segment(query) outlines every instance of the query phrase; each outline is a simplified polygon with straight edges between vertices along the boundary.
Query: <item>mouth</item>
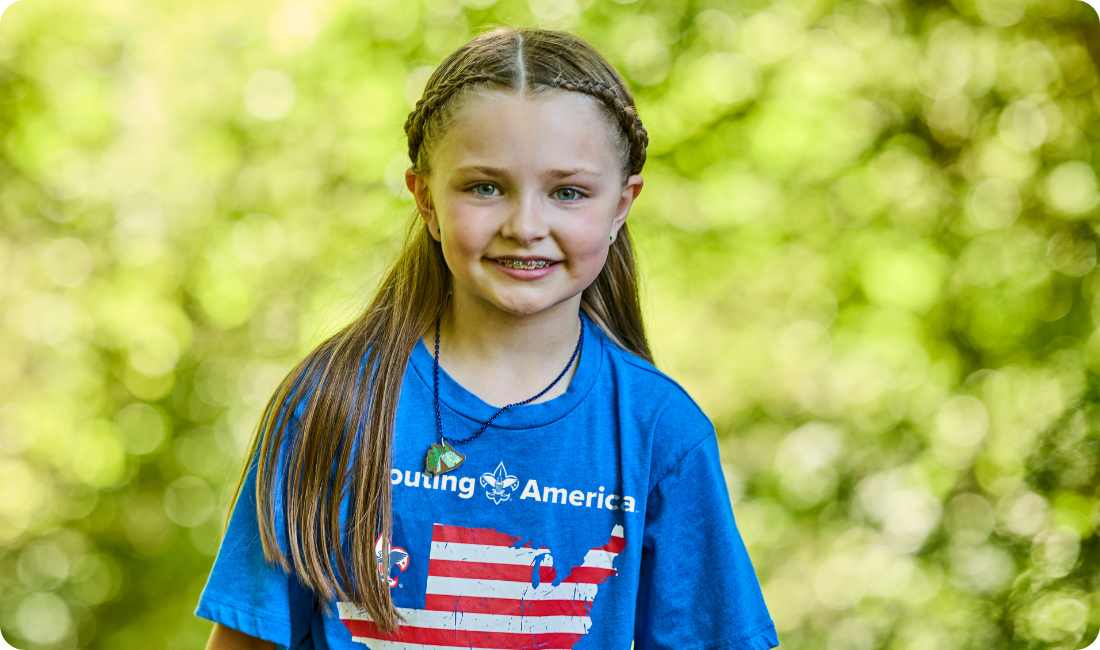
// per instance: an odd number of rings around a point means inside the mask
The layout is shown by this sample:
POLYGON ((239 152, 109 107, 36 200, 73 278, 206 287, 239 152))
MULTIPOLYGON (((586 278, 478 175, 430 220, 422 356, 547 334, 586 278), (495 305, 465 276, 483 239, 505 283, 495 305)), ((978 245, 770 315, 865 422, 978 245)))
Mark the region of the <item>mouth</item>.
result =
POLYGON ((552 260, 544 258, 524 258, 503 257, 499 258, 490 258, 495 262, 506 267, 529 270, 534 269, 545 268, 560 263, 560 260, 552 260))

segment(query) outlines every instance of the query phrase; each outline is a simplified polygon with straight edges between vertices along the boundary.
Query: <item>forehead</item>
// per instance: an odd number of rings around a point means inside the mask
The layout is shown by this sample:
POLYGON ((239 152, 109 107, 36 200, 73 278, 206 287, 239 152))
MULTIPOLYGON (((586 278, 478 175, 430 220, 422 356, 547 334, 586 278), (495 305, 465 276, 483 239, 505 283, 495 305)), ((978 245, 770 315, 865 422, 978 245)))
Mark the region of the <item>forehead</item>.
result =
POLYGON ((461 165, 482 164, 520 169, 561 168, 584 166, 598 169, 609 175, 619 173, 615 134, 604 111, 594 98, 579 92, 553 90, 537 95, 520 96, 514 93, 495 91, 472 92, 461 98, 452 122, 437 150, 437 172, 461 165))

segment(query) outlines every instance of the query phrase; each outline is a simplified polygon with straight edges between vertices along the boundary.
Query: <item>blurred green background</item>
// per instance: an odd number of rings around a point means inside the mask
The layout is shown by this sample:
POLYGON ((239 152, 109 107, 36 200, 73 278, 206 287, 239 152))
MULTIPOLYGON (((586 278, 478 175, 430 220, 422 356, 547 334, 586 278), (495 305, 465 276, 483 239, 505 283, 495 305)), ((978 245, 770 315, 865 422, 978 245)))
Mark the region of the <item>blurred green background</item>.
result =
POLYGON ((184 650, 204 647, 211 624, 191 614, 209 570, 247 441, 275 384, 306 352, 363 308, 414 212, 401 179, 408 164, 402 125, 433 65, 489 23, 567 28, 594 42, 629 79, 651 138, 645 188, 629 219, 640 254, 646 317, 658 365, 685 386, 718 426, 735 512, 784 647, 801 650, 1082 648, 1100 627, 1100 408, 1098 404, 1100 273, 1097 269, 1100 21, 1078 0, 790 0, 785 3, 678 0, 377 0, 231 0, 24 0, 3 12, 0 38, 0 629, 20 649, 184 650))

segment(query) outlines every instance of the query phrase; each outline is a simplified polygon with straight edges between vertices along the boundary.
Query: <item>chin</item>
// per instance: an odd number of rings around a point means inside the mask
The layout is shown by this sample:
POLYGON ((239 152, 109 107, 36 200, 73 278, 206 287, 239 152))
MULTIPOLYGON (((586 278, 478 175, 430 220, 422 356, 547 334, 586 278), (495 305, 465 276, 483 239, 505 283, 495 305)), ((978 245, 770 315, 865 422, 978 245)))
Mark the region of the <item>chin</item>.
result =
POLYGON ((523 303, 521 304, 497 304, 497 307, 503 311, 518 316, 530 316, 542 312, 551 305, 548 303, 523 303))
POLYGON ((547 297, 542 298, 516 297, 513 299, 498 297, 498 299, 492 301, 496 307, 508 313, 519 316, 527 316, 539 313, 555 305, 561 301, 555 301, 547 297))

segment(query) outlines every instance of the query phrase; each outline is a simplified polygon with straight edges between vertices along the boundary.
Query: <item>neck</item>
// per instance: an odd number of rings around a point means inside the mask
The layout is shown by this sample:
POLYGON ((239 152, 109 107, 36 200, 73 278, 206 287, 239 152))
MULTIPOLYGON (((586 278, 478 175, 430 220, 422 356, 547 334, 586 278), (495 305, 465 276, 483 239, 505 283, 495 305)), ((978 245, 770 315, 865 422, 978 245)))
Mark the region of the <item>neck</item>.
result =
MULTIPOLYGON (((573 354, 581 331, 579 312, 580 295, 536 314, 516 315, 494 308, 486 309, 475 300, 455 292, 440 324, 440 367, 471 392, 490 405, 499 406, 528 399, 546 388, 563 370, 573 354)), ((534 403, 543 402, 564 393, 578 363, 576 359, 558 383, 534 403)), ((424 338, 428 349, 434 353, 434 329, 424 338)))

